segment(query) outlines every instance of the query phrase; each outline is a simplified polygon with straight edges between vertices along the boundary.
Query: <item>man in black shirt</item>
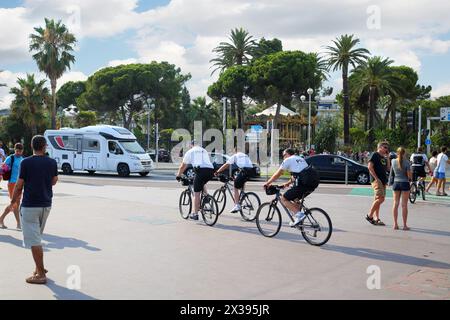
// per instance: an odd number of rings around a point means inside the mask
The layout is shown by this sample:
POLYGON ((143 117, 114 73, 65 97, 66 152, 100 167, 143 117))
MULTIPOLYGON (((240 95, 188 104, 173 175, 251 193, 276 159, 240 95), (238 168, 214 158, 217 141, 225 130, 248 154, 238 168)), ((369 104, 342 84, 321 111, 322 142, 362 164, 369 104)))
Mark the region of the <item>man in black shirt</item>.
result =
POLYGON ((381 204, 385 201, 386 191, 386 186, 388 182, 387 172, 390 171, 389 146, 388 142, 382 142, 378 144, 377 152, 374 152, 369 159, 368 169, 371 175, 372 188, 374 189, 375 198, 369 214, 365 217, 371 224, 384 226, 385 224, 380 220, 379 216, 379 212, 381 204))
POLYGON ((19 179, 16 184, 13 197, 11 201, 11 205, 18 204, 23 188, 24 190, 20 213, 25 248, 31 249, 36 268, 32 276, 26 279, 26 282, 32 284, 45 284, 47 281, 46 275, 47 271, 44 267, 42 243, 42 234, 44 230, 46 222, 51 210, 53 193, 52 188, 58 181, 57 162, 45 155, 47 143, 45 137, 41 136, 35 136, 32 140, 33 156, 25 159, 21 162, 19 179))

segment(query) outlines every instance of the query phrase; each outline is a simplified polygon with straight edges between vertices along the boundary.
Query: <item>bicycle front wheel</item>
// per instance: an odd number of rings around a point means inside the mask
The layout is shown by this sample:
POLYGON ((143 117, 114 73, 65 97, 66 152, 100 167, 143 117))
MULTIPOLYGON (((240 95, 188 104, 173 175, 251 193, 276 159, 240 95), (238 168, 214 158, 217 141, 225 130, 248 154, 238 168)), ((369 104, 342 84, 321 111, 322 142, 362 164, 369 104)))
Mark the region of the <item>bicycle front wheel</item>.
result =
POLYGON ((256 222, 258 229, 263 236, 270 238, 275 237, 279 233, 282 223, 282 219, 280 211, 277 206, 276 206, 271 203, 265 203, 259 207, 256 217, 256 222))
POLYGON ((226 206, 227 199, 225 190, 222 188, 217 190, 216 190, 213 195, 213 196, 217 203, 218 207, 218 213, 219 215, 222 214, 226 206))
POLYGON ((303 238, 310 244, 314 246, 321 246, 327 243, 331 237, 332 233, 332 224, 331 220, 328 215, 325 211, 319 208, 315 208, 307 210, 307 217, 303 221, 298 227, 301 231, 303 238))
POLYGON ((417 187, 415 183, 412 183, 411 186, 409 196, 409 202, 410 200, 411 204, 414 204, 416 202, 417 196, 417 187))
POLYGON ((240 213, 243 219, 250 222, 255 220, 257 212, 261 204, 260 197, 259 199, 258 195, 252 192, 248 192, 250 193, 245 193, 241 200, 241 209, 240 213))
POLYGON ((179 201, 179 211, 182 217, 182 218, 187 220, 192 211, 192 200, 191 193, 188 191, 190 190, 186 190, 181 193, 181 195, 179 201))
POLYGON ((216 201, 212 196, 208 195, 206 195, 202 200, 201 211, 202 217, 206 225, 210 226, 214 226, 217 222, 219 214, 218 213, 218 206, 216 201))

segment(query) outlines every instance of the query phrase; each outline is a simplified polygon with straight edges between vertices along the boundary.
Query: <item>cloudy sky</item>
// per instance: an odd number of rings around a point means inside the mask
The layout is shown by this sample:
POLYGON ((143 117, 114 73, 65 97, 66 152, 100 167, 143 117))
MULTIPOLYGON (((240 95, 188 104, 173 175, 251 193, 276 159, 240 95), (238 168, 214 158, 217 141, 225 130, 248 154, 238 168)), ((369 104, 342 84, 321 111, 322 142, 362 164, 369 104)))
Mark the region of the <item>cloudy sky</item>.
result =
MULTIPOLYGON (((232 28, 241 27, 246 29, 256 38, 278 38, 282 40, 285 50, 321 51, 336 36, 346 33, 353 33, 361 39, 363 45, 375 55, 387 56, 394 60, 396 65, 406 64, 412 67, 420 74, 420 84, 433 85, 433 97, 450 94, 450 20, 448 16, 450 1, 446 0, 378 0, 319 0, 313 1, 291 0, 81 0, 0 0, 0 70, 5 70, 0 75, 0 82, 14 87, 16 79, 28 73, 38 73, 28 49, 28 38, 34 27, 43 25, 44 17, 61 19, 78 38, 76 55, 77 61, 69 72, 60 80, 59 84, 73 80, 84 80, 90 75, 103 67, 133 62, 168 61, 182 68, 183 72, 192 74, 193 78, 188 84, 192 97, 205 96, 207 87, 216 79, 211 74, 209 60, 213 57, 212 50, 220 41, 224 41, 232 28)), ((0 109, 7 108, 12 100, 7 88, 0 88, 0 109)), ((333 74, 328 84, 338 91, 343 87, 338 74, 333 74)))

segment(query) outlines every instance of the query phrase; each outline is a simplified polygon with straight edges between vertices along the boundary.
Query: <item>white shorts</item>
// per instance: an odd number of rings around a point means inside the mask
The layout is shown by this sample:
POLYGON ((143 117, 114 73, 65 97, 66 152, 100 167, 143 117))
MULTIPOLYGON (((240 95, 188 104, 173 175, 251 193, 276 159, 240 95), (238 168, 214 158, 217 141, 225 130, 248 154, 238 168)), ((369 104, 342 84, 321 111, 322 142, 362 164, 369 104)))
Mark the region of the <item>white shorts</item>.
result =
POLYGON ((51 207, 45 208, 35 208, 21 207, 20 212, 21 221, 23 236, 23 244, 25 248, 29 249, 36 246, 42 246, 42 234, 43 234, 46 222, 51 210, 51 207))

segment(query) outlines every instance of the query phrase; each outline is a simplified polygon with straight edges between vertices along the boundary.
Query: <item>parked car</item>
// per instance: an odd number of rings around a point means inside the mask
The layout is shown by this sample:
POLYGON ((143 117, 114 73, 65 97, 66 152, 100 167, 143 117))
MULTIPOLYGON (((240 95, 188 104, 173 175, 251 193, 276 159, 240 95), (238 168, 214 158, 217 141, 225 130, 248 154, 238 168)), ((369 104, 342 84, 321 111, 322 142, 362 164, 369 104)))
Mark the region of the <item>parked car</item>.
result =
POLYGON ((316 156, 307 157, 306 160, 308 164, 312 165, 318 171, 321 181, 326 180, 345 181, 346 163, 348 166, 348 180, 357 182, 358 184, 365 185, 370 183, 370 176, 369 171, 367 167, 345 157, 336 155, 314 155, 316 156))
MULTIPOLYGON (((227 162, 230 158, 228 155, 219 153, 212 153, 214 154, 210 154, 210 158, 213 164, 214 168, 214 170, 218 170, 223 164, 227 162)), ((255 178, 260 177, 261 173, 260 167, 256 164, 253 164, 253 169, 251 172, 250 178, 255 178)), ((195 173, 191 165, 188 165, 187 169, 186 169, 184 174, 189 177, 193 177, 195 173)), ((231 175, 236 176, 238 172, 239 167, 235 164, 231 166, 231 175)))
MULTIPOLYGON (((164 149, 159 149, 158 152, 158 162, 171 162, 171 156, 170 152, 164 149)), ((153 161, 156 162, 156 153, 155 149, 148 149, 147 152, 153 161)))

